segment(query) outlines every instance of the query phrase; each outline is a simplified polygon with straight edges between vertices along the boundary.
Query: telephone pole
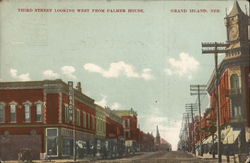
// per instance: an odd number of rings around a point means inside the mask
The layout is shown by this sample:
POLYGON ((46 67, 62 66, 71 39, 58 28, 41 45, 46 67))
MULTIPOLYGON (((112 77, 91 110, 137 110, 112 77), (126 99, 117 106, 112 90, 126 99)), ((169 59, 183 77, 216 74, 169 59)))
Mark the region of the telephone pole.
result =
POLYGON ((216 96, 217 119, 217 123, 218 141, 218 147, 217 145, 218 151, 218 163, 220 163, 222 162, 221 151, 221 137, 220 120, 220 111, 219 94, 219 90, 218 86, 219 80, 218 63, 218 54, 221 53, 225 53, 227 52, 226 47, 228 47, 228 44, 226 43, 210 42, 212 43, 202 43, 202 48, 205 48, 203 49, 202 50, 202 54, 214 54, 215 68, 215 78, 216 96))
POLYGON ((191 103, 188 104, 187 105, 186 103, 185 108, 187 112, 191 112, 191 118, 193 130, 192 131, 192 150, 193 154, 197 154, 195 152, 195 144, 194 129, 194 111, 197 111, 196 106, 195 104, 191 103))
POLYGON ((200 95, 204 95, 208 94, 206 92, 206 85, 190 85, 190 94, 193 95, 198 95, 198 102, 199 116, 200 126, 199 124, 200 130, 199 129, 200 133, 200 152, 201 156, 203 156, 202 143, 202 136, 201 127, 202 129, 201 122, 202 118, 201 117, 201 108, 200 95))

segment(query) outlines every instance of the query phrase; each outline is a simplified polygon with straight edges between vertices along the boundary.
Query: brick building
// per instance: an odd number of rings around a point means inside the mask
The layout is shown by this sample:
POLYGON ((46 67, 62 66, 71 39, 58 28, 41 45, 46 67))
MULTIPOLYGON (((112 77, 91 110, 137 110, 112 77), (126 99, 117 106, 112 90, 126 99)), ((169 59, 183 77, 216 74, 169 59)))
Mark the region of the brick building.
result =
POLYGON ((73 124, 71 115, 69 111, 69 86, 61 80, 45 80, 43 81, 19 82, 0 82, 0 122, 1 126, 0 131, 0 140, 1 144, 0 149, 0 157, 5 160, 12 159, 17 159, 17 154, 21 148, 28 148, 32 149, 33 155, 33 159, 39 159, 42 154, 46 153, 54 157, 60 158, 67 157, 71 157, 73 153, 73 134, 74 136, 73 128, 75 127, 76 131, 77 153, 80 158, 84 148, 89 148, 94 142, 96 128, 95 109, 94 100, 90 98, 82 93, 80 84, 79 82, 76 89, 74 89, 75 117, 75 123, 73 124))
MULTIPOLYGON (((216 95, 215 73, 212 74, 207 87, 208 92, 211 96, 210 100, 211 108, 208 117, 203 117, 204 121, 204 129, 211 127, 211 123, 215 123, 217 118, 217 111, 216 109, 219 105, 220 113, 220 117, 221 135, 223 147, 223 153, 232 153, 246 152, 247 148, 246 143, 250 141, 249 131, 250 113, 249 96, 250 90, 249 79, 250 81, 250 17, 242 11, 237 1, 235 1, 232 9, 229 14, 225 18, 225 23, 227 31, 227 43, 229 44, 226 50, 226 55, 218 67, 219 71, 219 86, 218 84, 219 91, 218 95, 216 95), (216 96, 220 96, 219 97, 219 104, 216 103, 216 96), (210 124, 206 124, 208 120, 210 124)), ((211 135, 211 133, 205 136, 210 136, 210 138, 206 138, 211 140, 211 135)))
POLYGON ((134 151, 138 149, 139 147, 138 141, 139 135, 138 129, 137 127, 138 123, 137 114, 132 108, 129 110, 113 110, 113 114, 114 113, 123 119, 123 123, 124 133, 125 143, 126 147, 130 147, 127 149, 134 151))
POLYGON ((124 151, 124 136, 123 119, 117 115, 111 110, 108 108, 106 108, 108 115, 107 113, 106 122, 106 148, 108 151, 110 156, 113 157, 118 154, 118 155, 122 155, 122 154, 124 151))

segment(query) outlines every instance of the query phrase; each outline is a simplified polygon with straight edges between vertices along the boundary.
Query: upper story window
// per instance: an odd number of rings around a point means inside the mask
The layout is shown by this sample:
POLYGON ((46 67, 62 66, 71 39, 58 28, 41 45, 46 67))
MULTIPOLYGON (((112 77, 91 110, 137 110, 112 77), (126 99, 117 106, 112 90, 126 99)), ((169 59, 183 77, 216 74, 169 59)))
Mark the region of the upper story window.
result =
POLYGON ((0 123, 4 123, 5 121, 5 105, 1 103, 0 104, 0 123))
POLYGON ((87 117, 88 119, 88 127, 90 130, 90 113, 89 112, 87 117))
POLYGON ((69 122, 68 111, 68 106, 64 106, 64 111, 65 119, 65 123, 68 123, 69 122))
POLYGON ((86 116, 86 112, 83 112, 83 127, 86 128, 87 127, 86 122, 87 124, 86 116))
POLYGON ((248 40, 250 40, 250 25, 248 25, 248 40))
POLYGON ((92 130, 96 129, 95 128, 95 119, 93 115, 91 116, 92 122, 92 130))
POLYGON ((232 74, 230 78, 230 81, 231 89, 238 89, 239 87, 239 78, 237 74, 232 74))
POLYGON ((41 122, 42 122, 42 103, 37 103, 36 106, 36 121, 41 122))
POLYGON ((16 104, 10 104, 10 121, 12 122, 16 122, 16 104))
POLYGON ((130 119, 127 119, 127 128, 130 128, 130 119))
POLYGON ((76 123, 79 127, 81 123, 80 120, 80 111, 78 110, 76 110, 76 123))
POLYGON ((31 120, 31 110, 30 109, 31 105, 28 103, 26 103, 25 106, 25 122, 30 122, 31 120))

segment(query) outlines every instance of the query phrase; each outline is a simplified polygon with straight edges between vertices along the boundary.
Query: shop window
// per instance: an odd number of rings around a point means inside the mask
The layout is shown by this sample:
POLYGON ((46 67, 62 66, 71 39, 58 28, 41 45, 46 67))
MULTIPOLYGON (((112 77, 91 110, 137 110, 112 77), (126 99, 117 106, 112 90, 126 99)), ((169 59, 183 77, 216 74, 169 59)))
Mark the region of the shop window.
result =
POLYGON ((42 122, 42 104, 41 103, 37 103, 36 106, 36 119, 38 122, 42 122))
POLYGON ((48 151, 46 151, 48 155, 57 155, 58 153, 58 146, 57 142, 58 136, 58 129, 56 128, 47 128, 46 131, 47 142, 47 146, 46 150, 48 151))
POLYGON ((16 122, 16 105, 15 104, 11 104, 10 107, 10 115, 11 113, 10 118, 11 123, 12 122, 16 122))
POLYGON ((4 105, 0 103, 0 123, 4 123, 5 121, 5 110, 4 105))
POLYGON ((30 122, 31 121, 30 110, 30 104, 25 104, 25 122, 30 122))
POLYGON ((73 139, 67 138, 63 138, 63 155, 67 155, 68 156, 73 155, 73 139))

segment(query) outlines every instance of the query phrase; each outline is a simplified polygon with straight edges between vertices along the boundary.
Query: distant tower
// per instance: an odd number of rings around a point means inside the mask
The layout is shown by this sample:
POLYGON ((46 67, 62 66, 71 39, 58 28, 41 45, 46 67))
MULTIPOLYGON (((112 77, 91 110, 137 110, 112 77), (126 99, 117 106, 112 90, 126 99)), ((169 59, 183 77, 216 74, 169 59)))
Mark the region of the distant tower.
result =
POLYGON ((156 150, 159 150, 160 142, 160 135, 158 127, 158 124, 156 127, 156 139, 155 137, 156 141, 155 139, 156 150))

